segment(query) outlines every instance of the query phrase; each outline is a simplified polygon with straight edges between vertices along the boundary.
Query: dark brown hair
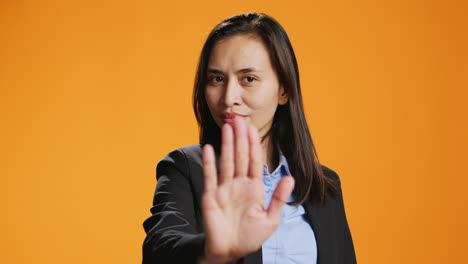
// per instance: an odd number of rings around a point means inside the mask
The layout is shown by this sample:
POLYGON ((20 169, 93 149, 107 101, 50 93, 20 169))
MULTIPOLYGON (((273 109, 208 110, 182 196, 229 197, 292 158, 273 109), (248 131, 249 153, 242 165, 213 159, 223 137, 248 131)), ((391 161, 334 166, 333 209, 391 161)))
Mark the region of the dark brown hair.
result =
POLYGON ((288 95, 288 102, 284 105, 279 105, 274 116, 272 127, 269 132, 275 151, 281 150, 288 162, 289 168, 295 179, 294 199, 293 204, 299 204, 307 200, 325 202, 326 192, 330 191, 335 194, 336 189, 331 181, 323 174, 309 130, 304 113, 297 62, 294 52, 286 32, 276 20, 266 14, 248 13, 231 17, 218 24, 210 33, 202 49, 195 80, 193 96, 193 105, 200 132, 200 144, 211 144, 219 151, 221 133, 210 113, 205 98, 205 89, 207 82, 207 67, 211 52, 215 44, 221 39, 238 34, 251 34, 259 37, 264 43, 268 51, 272 64, 285 91, 288 95))

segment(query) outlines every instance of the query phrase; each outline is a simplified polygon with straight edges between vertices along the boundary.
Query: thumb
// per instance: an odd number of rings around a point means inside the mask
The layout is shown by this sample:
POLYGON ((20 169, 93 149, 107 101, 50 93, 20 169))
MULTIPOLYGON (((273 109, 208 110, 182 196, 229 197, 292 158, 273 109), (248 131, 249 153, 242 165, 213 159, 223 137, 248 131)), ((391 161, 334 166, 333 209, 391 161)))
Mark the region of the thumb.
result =
POLYGON ((291 176, 286 176, 281 179, 276 188, 274 192, 269 206, 267 210, 268 216, 273 219, 279 219, 281 212, 282 207, 286 202, 288 198, 292 192, 294 187, 294 178, 291 176))

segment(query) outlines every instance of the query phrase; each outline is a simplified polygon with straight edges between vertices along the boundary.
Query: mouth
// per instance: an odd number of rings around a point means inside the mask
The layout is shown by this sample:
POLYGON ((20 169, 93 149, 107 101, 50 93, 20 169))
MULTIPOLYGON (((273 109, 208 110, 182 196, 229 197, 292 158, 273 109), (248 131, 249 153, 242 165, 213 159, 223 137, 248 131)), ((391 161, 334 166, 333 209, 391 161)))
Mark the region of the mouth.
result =
POLYGON ((245 115, 234 113, 224 113, 222 116, 222 120, 223 118, 224 123, 233 124, 233 123, 235 119, 236 118, 243 117, 247 117, 247 115, 245 115))

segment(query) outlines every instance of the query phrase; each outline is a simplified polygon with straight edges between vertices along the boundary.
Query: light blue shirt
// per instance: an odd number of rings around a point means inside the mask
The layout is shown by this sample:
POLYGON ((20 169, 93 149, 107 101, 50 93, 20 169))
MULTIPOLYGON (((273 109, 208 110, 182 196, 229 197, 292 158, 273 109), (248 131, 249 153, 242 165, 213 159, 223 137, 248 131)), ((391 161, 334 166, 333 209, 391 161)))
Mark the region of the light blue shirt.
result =
MULTIPOLYGON (((273 233, 262 245, 262 249, 263 263, 268 264, 308 263, 317 264, 317 251, 315 235, 305 215, 305 211, 302 205, 291 205, 285 204, 282 209, 279 227, 273 233)), ((264 207, 267 208, 271 200, 274 191, 281 178, 287 175, 291 175, 286 158, 281 154, 278 167, 270 174, 267 165, 264 164, 263 177, 265 197, 264 207)), ((292 195, 288 198, 288 202, 294 201, 292 195)))

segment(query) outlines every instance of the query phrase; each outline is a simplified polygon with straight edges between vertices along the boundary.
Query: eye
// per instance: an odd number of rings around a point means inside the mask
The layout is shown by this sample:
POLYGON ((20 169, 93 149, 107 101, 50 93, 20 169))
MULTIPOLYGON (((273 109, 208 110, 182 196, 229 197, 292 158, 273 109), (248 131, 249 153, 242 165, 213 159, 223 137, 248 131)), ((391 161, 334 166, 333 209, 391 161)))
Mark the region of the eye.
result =
POLYGON ((221 76, 210 76, 209 79, 210 82, 215 83, 219 83, 224 81, 224 78, 221 76))
POLYGON ((252 81, 256 80, 256 78, 251 76, 246 76, 248 77, 244 77, 244 80, 249 83, 254 82, 252 81))

